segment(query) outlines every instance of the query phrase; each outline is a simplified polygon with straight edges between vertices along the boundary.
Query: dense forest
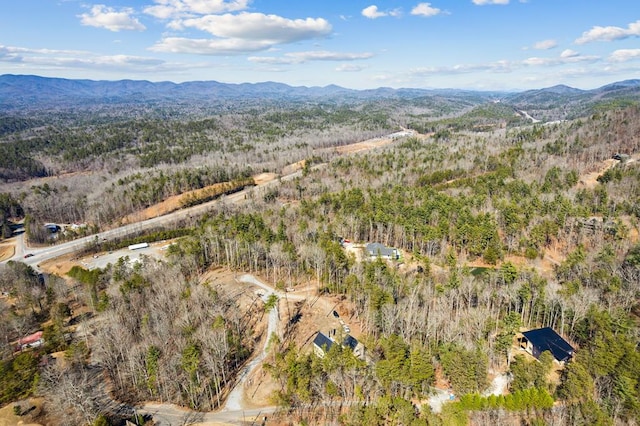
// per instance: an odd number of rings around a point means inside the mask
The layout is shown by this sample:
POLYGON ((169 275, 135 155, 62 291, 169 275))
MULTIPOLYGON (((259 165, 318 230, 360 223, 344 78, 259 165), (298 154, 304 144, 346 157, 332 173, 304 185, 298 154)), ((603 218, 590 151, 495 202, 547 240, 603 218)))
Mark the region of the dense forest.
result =
POLYGON ((255 350, 268 304, 257 301, 244 312, 235 294, 206 278, 218 268, 259 275, 280 288, 314 285, 316 296, 344 301, 350 318, 360 323, 367 359, 358 358, 347 348, 335 345, 320 358, 296 339, 295 322, 289 321, 286 333, 271 340, 263 368, 277 388, 270 400, 279 407, 282 421, 294 424, 513 425, 635 424, 640 416, 640 243, 638 236, 640 213, 640 106, 634 102, 602 102, 561 121, 530 123, 509 104, 473 98, 450 103, 416 98, 406 101, 322 104, 240 109, 188 119, 180 115, 164 120, 152 115, 77 120, 59 114, 52 123, 36 115, 30 120, 8 115, 0 120, 2 174, 8 191, 0 196, 3 237, 11 236, 10 223, 26 218, 29 239, 38 240, 36 229, 42 223, 88 223, 97 230, 115 226, 122 217, 178 194, 224 182, 241 182, 262 171, 282 176, 285 166, 307 159, 300 174, 271 186, 252 188, 243 203, 219 203, 202 216, 190 219, 162 261, 120 262, 102 269, 73 268, 65 277, 43 276, 20 261, 0 265, 0 288, 8 297, 0 300, 1 404, 35 394, 44 396, 50 415, 66 415, 70 424, 115 424, 132 415, 118 406, 156 399, 207 412, 221 407, 241 368, 255 350), (517 332, 551 326, 577 349, 572 360, 562 366, 546 351, 537 360, 513 349, 517 332), (329 149, 391 133, 404 127, 418 131, 374 150, 345 154, 329 149), (344 239, 360 244, 376 242, 401 250, 401 259, 359 258, 345 248, 344 239), (424 402, 438 383, 446 383, 456 398, 435 412, 424 402), (33 351, 14 353, 13 341, 42 328, 46 344, 33 351), (501 372, 509 378, 508 391, 500 395, 486 394, 492 377, 501 372), (101 324, 91 332, 69 336, 69 322, 91 320, 101 324), (44 367, 38 357, 62 350, 67 363, 44 367), (70 306, 82 306, 87 313, 79 320, 70 306), (72 403, 64 395, 81 395, 72 403))
POLYGON ((284 344, 275 372, 295 371, 294 377, 284 376, 281 402, 292 409, 336 397, 363 399, 372 411, 352 412, 345 422, 373 421, 386 424, 395 409, 432 422, 401 401, 419 396, 433 379, 433 364, 440 366, 458 395, 485 390, 488 369, 505 364, 515 330, 549 325, 568 337, 581 349, 556 384, 546 380, 549 368, 541 372, 517 357, 510 366, 513 377, 511 389, 521 402, 464 399, 446 408, 445 418, 482 419, 493 416, 504 421, 513 416, 500 410, 521 411, 525 422, 532 409, 549 422, 605 423, 633 421, 638 415, 638 271, 637 210, 639 171, 634 163, 620 164, 601 175, 592 189, 579 180, 580 173, 613 152, 638 150, 637 107, 560 125, 531 127, 504 132, 489 144, 485 135, 453 134, 449 142, 408 140, 384 151, 338 161, 280 189, 279 198, 289 200, 284 206, 270 198, 256 201, 265 205, 254 212, 221 213, 202 223, 199 233, 184 242, 183 256, 195 252, 199 270, 221 264, 240 270, 262 271, 272 282, 318 276, 322 292, 345 295, 354 305, 354 314, 363 323, 377 362, 373 370, 342 359, 338 353, 330 368, 315 365, 313 356, 298 353, 293 341, 284 344), (404 273, 382 261, 357 263, 341 249, 337 235, 356 241, 378 241, 404 249, 422 268, 404 273), (551 272, 540 269, 549 250, 564 254, 551 272), (475 268, 466 265, 478 260, 489 267, 475 268), (424 364, 425 371, 419 374, 411 369, 424 364), (443 163, 451 167, 451 173, 441 169, 443 163), (556 398, 562 405, 549 404, 556 398), (357 382, 343 382, 348 376, 357 382))

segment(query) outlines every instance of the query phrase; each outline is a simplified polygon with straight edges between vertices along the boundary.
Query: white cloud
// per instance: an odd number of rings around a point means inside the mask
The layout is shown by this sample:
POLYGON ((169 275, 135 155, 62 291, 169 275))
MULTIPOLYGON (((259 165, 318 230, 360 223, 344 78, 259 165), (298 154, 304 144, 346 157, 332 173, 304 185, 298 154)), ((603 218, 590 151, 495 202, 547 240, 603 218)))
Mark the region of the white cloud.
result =
POLYGON ((238 54, 269 49, 278 44, 293 43, 299 41, 327 36, 331 33, 332 28, 328 21, 321 18, 311 18, 290 20, 276 15, 243 12, 239 14, 209 15, 197 18, 186 19, 174 22, 174 28, 194 28, 211 34, 217 38, 211 39, 194 39, 179 37, 167 37, 154 45, 150 50, 157 51, 179 53, 192 53, 208 55, 215 55, 238 54))
POLYGON ((165 64, 164 61, 154 58, 125 55, 97 55, 88 51, 67 50, 35 49, 6 46, 0 46, 0 62, 9 62, 18 63, 45 68, 69 68, 109 70, 125 70, 136 71, 154 69, 165 64))
POLYGON ((359 65, 353 64, 343 64, 335 68, 336 71, 341 72, 357 72, 361 71, 365 68, 364 67, 359 65))
POLYGON ((629 24, 626 29, 621 27, 611 26, 604 27, 600 26, 595 26, 590 30, 583 32, 582 36, 575 40, 575 44, 583 44, 598 41, 611 41, 629 38, 632 37, 640 37, 640 20, 629 24))
POLYGON ((509 0, 472 0, 473 3, 477 5, 488 5, 495 4, 504 5, 509 4, 509 0))
POLYGON ((560 57, 563 58, 572 58, 577 57, 581 54, 578 54, 580 53, 570 49, 565 49, 565 50, 561 52, 560 57))
POLYGON ((303 61, 315 60, 330 61, 348 61, 368 59, 374 56, 372 53, 345 53, 325 51, 310 51, 306 52, 298 52, 285 54, 290 57, 297 58, 303 61))
POLYGON ((444 12, 441 9, 432 7, 430 3, 420 3, 414 7, 411 12, 412 15, 415 15, 427 17, 435 16, 444 12))
POLYGON ((118 11, 113 8, 102 5, 93 5, 89 13, 79 15, 82 25, 103 28, 116 32, 123 30, 131 30, 142 31, 147 28, 131 15, 135 12, 130 8, 124 8, 118 11))
POLYGON ((613 52, 609 57, 609 61, 616 62, 625 62, 636 59, 640 59, 640 49, 621 49, 613 52))
POLYGON ((382 17, 388 16, 388 13, 379 11, 377 6, 376 5, 372 5, 367 7, 361 11, 362 15, 370 19, 376 19, 382 17))
POLYGON ((290 43, 302 40, 327 36, 331 33, 332 27, 326 19, 316 18, 297 19, 293 20, 274 15, 267 15, 260 13, 250 13, 244 12, 239 14, 210 15, 192 19, 186 19, 181 22, 183 26, 197 29, 208 32, 215 36, 225 38, 236 38, 246 40, 258 40, 269 44, 290 43))
POLYGON ((372 53, 347 53, 324 51, 307 51, 305 52, 297 52, 287 53, 282 57, 251 57, 247 58, 252 62, 270 64, 293 64, 304 63, 310 61, 350 61, 368 59, 374 56, 372 53))
POLYGON ((499 73, 512 72, 512 64, 507 61, 497 61, 492 63, 480 64, 458 64, 453 66, 441 67, 429 67, 415 68, 409 71, 412 77, 420 76, 439 75, 463 74, 488 71, 499 73))
POLYGON ((9 63, 7 62, 16 63, 22 62, 23 59, 21 55, 10 47, 0 45, 0 62, 9 63))
POLYGON ((85 55, 89 53, 85 51, 73 50, 66 50, 44 49, 38 49, 26 48, 10 46, 6 46, 0 45, 0 52, 4 51, 13 54, 32 54, 55 55, 59 54, 64 55, 85 55))
POLYGON ((188 17, 197 15, 218 14, 246 10, 251 0, 233 0, 229 1, 225 0, 154 0, 156 5, 144 8, 144 12, 157 18, 166 19, 181 17, 188 17))
POLYGON ((293 59, 288 57, 273 57, 253 56, 249 56, 248 60, 255 63, 278 65, 292 64, 296 62, 293 59))
POLYGON ((266 41, 255 40, 231 39, 194 39, 179 37, 166 37, 150 48, 150 51, 176 53, 185 53, 205 55, 236 55, 269 49, 273 44, 266 41))
POLYGON ((408 73, 412 78, 439 75, 469 74, 472 73, 510 73, 520 69, 531 67, 548 67, 582 63, 592 63, 600 61, 602 58, 595 56, 582 56, 577 52, 570 50, 566 50, 556 57, 534 57, 528 58, 522 61, 514 61, 502 60, 488 63, 468 64, 459 64, 451 66, 415 68, 408 73))
POLYGON ((577 52, 566 48, 558 57, 533 57, 525 59, 522 64, 526 66, 555 66, 575 63, 584 62, 595 62, 600 60, 601 58, 597 56, 584 56, 577 52))
POLYGON ((557 47, 557 43, 555 40, 549 39, 547 40, 539 41, 533 45, 533 49, 540 50, 548 50, 557 47))

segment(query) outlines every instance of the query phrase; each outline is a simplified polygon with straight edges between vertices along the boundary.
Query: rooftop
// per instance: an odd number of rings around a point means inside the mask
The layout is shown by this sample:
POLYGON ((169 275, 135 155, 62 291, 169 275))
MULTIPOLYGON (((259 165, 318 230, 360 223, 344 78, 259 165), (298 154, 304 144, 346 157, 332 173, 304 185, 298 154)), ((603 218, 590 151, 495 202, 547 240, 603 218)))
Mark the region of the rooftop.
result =
POLYGON ((539 349, 541 353, 549 350, 558 361, 564 361, 573 356, 574 348, 556 332, 550 327, 542 328, 528 331, 522 333, 526 339, 539 349))

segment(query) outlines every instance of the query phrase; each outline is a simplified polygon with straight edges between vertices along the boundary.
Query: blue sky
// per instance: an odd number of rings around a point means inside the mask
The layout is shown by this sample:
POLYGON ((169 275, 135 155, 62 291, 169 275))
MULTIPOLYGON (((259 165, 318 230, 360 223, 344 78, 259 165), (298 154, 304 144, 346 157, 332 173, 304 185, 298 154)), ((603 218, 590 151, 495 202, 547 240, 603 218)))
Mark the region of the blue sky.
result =
POLYGON ((460 88, 487 90, 520 90, 564 84, 589 90, 614 81, 640 77, 640 3, 636 0, 435 0, 429 2, 397 0, 362 1, 358 0, 143 0, 4 0, 0 9, 0 74, 32 74, 53 77, 111 80, 124 79, 179 82, 211 79, 228 83, 275 81, 297 86, 322 86, 333 84, 356 89, 383 87, 460 88))

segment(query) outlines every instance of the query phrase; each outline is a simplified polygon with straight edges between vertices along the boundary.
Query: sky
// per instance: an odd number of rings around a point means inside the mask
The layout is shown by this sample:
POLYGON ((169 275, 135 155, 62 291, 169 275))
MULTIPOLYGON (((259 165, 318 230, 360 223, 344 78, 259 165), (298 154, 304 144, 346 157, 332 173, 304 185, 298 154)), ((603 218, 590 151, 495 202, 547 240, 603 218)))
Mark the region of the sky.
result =
POLYGON ((527 90, 562 84, 589 90, 612 82, 640 77, 640 2, 636 0, 433 0, 429 2, 407 0, 96 0, 2 0, 0 7, 0 74, 24 74, 76 79, 169 81, 176 82, 211 80, 227 83, 276 81, 294 86, 323 86, 334 84, 351 89, 392 88, 447 88, 485 90, 527 90))

